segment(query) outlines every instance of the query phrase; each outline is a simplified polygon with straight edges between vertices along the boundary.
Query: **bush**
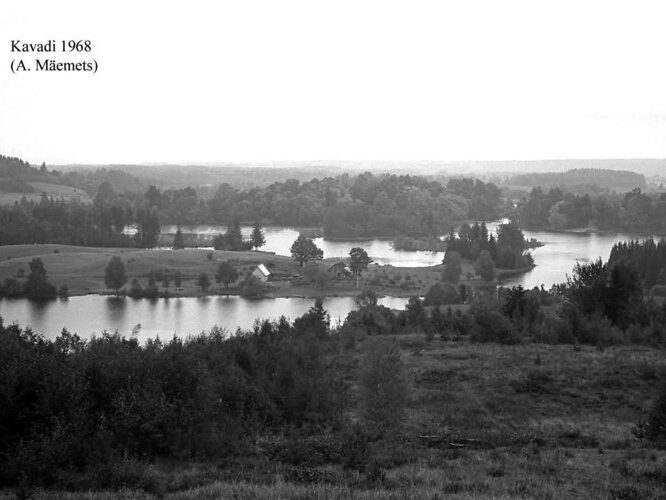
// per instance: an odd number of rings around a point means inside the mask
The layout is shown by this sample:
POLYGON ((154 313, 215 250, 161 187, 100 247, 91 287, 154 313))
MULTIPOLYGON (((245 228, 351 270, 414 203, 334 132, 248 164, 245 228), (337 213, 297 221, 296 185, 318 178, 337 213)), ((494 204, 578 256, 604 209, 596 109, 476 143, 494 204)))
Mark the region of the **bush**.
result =
POLYGON ((478 342, 496 342, 508 344, 514 344, 519 342, 519 338, 514 330, 510 320, 499 311, 499 306, 495 300, 491 299, 479 300, 473 304, 470 312, 475 321, 476 325, 472 335, 472 340, 478 342))
POLYGON ((450 304, 456 304, 461 302, 460 294, 456 288, 452 283, 444 282, 446 283, 432 285, 426 294, 424 301, 424 305, 429 306, 436 306, 450 304))

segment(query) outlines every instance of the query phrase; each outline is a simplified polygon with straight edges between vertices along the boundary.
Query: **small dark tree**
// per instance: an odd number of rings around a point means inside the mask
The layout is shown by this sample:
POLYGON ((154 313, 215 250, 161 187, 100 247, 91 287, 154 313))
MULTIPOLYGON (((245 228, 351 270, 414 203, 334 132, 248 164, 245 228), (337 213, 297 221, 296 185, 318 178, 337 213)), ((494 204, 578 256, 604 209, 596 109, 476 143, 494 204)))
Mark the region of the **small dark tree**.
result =
POLYGON ((170 281, 168 272, 164 271, 162 277, 162 284, 163 288, 168 289, 170 285, 170 281))
POLYGON ((128 280, 125 267, 122 261, 118 256, 113 256, 105 268, 105 277, 104 281, 107 288, 114 290, 116 295, 118 295, 120 289, 126 284, 128 280))
POLYGON ((323 307, 323 298, 317 298, 313 307, 310 308, 308 312, 294 321, 294 330, 297 335, 312 335, 322 339, 328 335, 330 326, 330 318, 327 312, 323 307))
POLYGON ((264 288, 260 280, 256 277, 250 274, 249 273, 242 283, 240 292, 241 296, 248 298, 258 298, 262 296, 264 292, 264 288))
POLYGON ((444 270, 442 272, 442 279, 449 282, 454 283, 458 282, 462 269, 462 265, 461 256, 459 252, 455 251, 447 251, 447 252, 443 261, 444 266, 444 270))
POLYGON ((185 248, 184 238, 183 235, 182 231, 180 227, 178 227, 174 237, 173 248, 174 249, 181 249, 185 248))
POLYGON ((361 290, 355 298, 355 302, 359 308, 369 307, 376 306, 378 302, 378 298, 376 292, 372 290, 361 290))
POLYGON ((39 258, 33 258, 29 264, 30 272, 29 272, 25 286, 25 292, 29 297, 40 298, 50 298, 56 296, 56 288, 48 280, 47 273, 42 260, 39 258))
POLYGON ((468 287, 464 284, 460 284, 458 290, 460 297, 461 302, 464 303, 468 300, 469 296, 469 292, 468 287))
POLYGON ((257 220, 254 225, 251 235, 250 239, 252 247, 256 250, 262 246, 266 243, 265 237, 260 224, 257 220))
POLYGON ((409 324, 416 326, 420 326, 424 321, 425 317, 425 313, 423 301, 417 296, 414 296, 409 299, 405 309, 406 317, 409 324))
POLYGON ((225 234, 225 238, 228 249, 236 251, 242 250, 243 246, 242 234, 240 224, 236 218, 229 226, 225 234))
POLYGON ((304 262, 318 261, 323 259, 323 251, 317 247, 315 243, 309 238, 302 234, 301 233, 291 246, 291 255, 303 268, 304 262))
POLYGON ((475 271, 477 275, 481 276, 481 278, 487 281, 492 281, 495 276, 495 266, 491 255, 489 251, 484 250, 481 251, 477 260, 475 264, 475 271))
POLYGON ((181 288, 182 284, 182 276, 180 270, 178 270, 175 272, 174 279, 174 286, 177 288, 181 288))
POLYGON ((199 287, 202 293, 206 293, 206 292, 210 286, 210 280, 208 274, 204 272, 200 273, 196 281, 196 286, 199 287))
POLYGON ((137 238, 141 246, 148 248, 155 246, 157 242, 160 231, 160 225, 157 213, 154 209, 149 211, 142 211, 139 215, 139 220, 138 231, 135 238, 137 238))
POLYGON ((222 261, 218 266, 215 276, 215 280, 218 284, 223 283, 228 290, 229 283, 233 282, 238 279, 239 275, 238 271, 227 261, 222 261))

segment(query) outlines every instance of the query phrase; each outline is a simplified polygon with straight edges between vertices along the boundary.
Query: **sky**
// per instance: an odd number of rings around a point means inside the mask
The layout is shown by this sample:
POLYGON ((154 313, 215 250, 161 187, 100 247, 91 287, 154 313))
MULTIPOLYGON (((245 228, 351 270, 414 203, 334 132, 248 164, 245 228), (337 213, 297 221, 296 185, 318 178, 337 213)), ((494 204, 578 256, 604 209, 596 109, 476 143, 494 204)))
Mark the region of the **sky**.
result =
POLYGON ((169 1, 25 1, 0 3, 0 154, 21 157, 33 163, 261 162, 291 160, 508 160, 586 158, 666 158, 666 28, 666 1, 523 1, 317 0, 169 1), (34 65, 35 56, 63 61, 97 60, 98 73, 10 72, 11 60, 22 58, 34 65), (10 41, 41 42, 51 40, 91 40, 90 54, 12 54, 10 41))

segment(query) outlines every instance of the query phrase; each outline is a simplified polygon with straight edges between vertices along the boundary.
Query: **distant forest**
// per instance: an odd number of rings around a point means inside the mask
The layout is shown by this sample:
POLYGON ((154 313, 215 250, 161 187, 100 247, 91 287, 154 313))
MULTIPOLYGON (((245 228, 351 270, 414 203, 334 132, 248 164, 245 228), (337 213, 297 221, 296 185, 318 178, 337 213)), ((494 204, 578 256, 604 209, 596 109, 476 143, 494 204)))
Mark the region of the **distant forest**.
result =
POLYGON ((44 195, 39 202, 25 200, 8 207, 0 208, 0 244, 41 243, 58 243, 91 246, 153 246, 161 224, 230 224, 235 221, 285 225, 300 227, 314 226, 323 227, 325 236, 331 238, 346 238, 384 236, 437 236, 447 233, 455 222, 467 219, 490 220, 499 217, 503 207, 500 189, 493 184, 471 179, 452 179, 445 185, 416 176, 376 175, 369 173, 352 176, 345 174, 333 178, 315 179, 303 183, 293 179, 274 183, 264 188, 238 189, 226 183, 220 185, 211 197, 205 197, 192 187, 164 190, 151 186, 144 190, 123 190, 117 188, 118 182, 127 188, 122 174, 103 170, 95 174, 61 174, 31 167, 19 160, 3 158, 4 164, 11 165, 10 179, 30 179, 35 176, 47 181, 80 185, 97 181, 106 176, 112 178, 99 184, 91 204, 55 200, 44 195), (137 225, 138 235, 132 238, 122 233, 126 225, 137 225))
POLYGON ((626 191, 636 188, 647 189, 647 183, 644 176, 635 172, 592 168, 571 169, 565 172, 533 173, 528 173, 516 175, 508 179, 507 184, 520 186, 539 187, 545 189, 553 187, 570 188, 581 186, 596 186, 603 189, 626 191))
POLYGON ((528 229, 550 229, 559 230, 590 227, 601 230, 624 230, 638 232, 666 232, 666 193, 650 195, 637 188, 623 194, 604 194, 595 196, 564 193, 560 188, 553 188, 546 192, 540 188, 534 188, 526 199, 519 204, 518 215, 521 226, 528 229))

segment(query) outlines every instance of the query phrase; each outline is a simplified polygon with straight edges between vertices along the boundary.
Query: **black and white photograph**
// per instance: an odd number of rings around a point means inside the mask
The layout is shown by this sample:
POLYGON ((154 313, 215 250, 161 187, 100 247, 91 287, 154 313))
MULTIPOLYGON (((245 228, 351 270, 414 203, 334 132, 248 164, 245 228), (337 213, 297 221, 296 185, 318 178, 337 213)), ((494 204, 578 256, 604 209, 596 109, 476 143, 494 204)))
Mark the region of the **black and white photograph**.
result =
POLYGON ((115 0, 11 0, 0 3, 0 500, 419 499, 666 499, 666 2, 645 0, 354 0, 115 0))

